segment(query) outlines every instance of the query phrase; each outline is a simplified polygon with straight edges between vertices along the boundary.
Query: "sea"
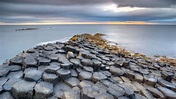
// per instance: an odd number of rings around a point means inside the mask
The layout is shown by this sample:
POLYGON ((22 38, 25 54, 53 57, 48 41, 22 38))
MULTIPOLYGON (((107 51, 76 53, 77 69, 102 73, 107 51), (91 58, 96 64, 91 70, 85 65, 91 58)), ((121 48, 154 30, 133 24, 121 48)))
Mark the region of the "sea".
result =
POLYGON ((6 59, 10 59, 12 58, 19 53, 23 51, 33 47, 39 45, 56 42, 56 41, 63 42, 67 41, 71 37, 76 34, 88 33, 93 34, 98 33, 102 33, 106 35, 104 38, 110 41, 116 42, 120 46, 130 51, 144 54, 153 57, 154 55, 158 55, 176 58, 176 25, 19 25, 20 26, 16 25, 12 26, 0 26, 0 64, 2 64, 6 59), (19 31, 18 29, 25 29, 28 28, 38 28, 35 30, 23 30, 19 31))

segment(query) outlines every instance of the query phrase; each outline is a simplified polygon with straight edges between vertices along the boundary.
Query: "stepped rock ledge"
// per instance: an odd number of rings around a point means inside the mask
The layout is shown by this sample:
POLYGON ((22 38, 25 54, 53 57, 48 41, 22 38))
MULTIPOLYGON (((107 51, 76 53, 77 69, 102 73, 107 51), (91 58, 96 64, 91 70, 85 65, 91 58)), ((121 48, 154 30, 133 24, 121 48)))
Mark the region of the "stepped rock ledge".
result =
POLYGON ((120 47, 116 44, 112 45, 107 41, 102 38, 103 34, 98 33, 93 35, 89 34, 85 34, 77 35, 73 36, 69 41, 63 43, 59 42, 44 45, 40 45, 22 52, 13 58, 6 61, 0 66, 0 99, 176 99, 176 60, 172 58, 161 57, 156 59, 157 58, 151 58, 141 54, 137 53, 132 53, 120 47))

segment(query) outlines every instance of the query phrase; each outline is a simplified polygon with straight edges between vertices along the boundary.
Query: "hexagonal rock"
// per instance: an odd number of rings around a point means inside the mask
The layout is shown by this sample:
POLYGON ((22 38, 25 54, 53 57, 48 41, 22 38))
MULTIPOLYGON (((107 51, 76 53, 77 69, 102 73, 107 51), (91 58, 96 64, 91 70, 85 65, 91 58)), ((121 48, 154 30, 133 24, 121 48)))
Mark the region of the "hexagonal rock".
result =
POLYGON ((16 82, 12 87, 11 91, 13 96, 17 99, 21 98, 25 98, 32 99, 33 95, 33 89, 36 83, 34 82, 29 82, 24 80, 20 80, 16 82))
POLYGON ((98 71, 100 69, 101 63, 101 62, 96 59, 91 60, 93 61, 93 65, 94 71, 98 71))
POLYGON ((71 77, 73 78, 70 78, 64 81, 68 84, 68 85, 72 87, 77 86, 80 82, 77 78, 71 77))
POLYGON ((59 58, 59 54, 51 54, 48 56, 49 60, 50 58, 52 62, 57 62, 59 58))
POLYGON ((150 86, 155 86, 157 82, 157 79, 149 75, 144 75, 144 80, 145 84, 146 84, 150 86))
POLYGON ((92 87, 94 84, 90 81, 84 80, 80 82, 78 86, 80 86, 78 87, 82 89, 84 87, 92 87))
POLYGON ((49 97, 52 96, 53 92, 53 84, 48 82, 40 82, 38 83, 37 83, 34 89, 35 91, 34 99, 44 99, 49 97))
POLYGON ((148 86, 145 87, 149 92, 153 93, 151 94, 157 98, 164 99, 165 98, 163 94, 162 95, 162 91, 161 93, 158 89, 148 86))
POLYGON ((96 99, 114 99, 113 95, 112 95, 108 93, 100 93, 96 95, 95 98, 96 99))
POLYGON ((113 83, 111 81, 107 80, 101 80, 101 83, 108 87, 110 87, 113 83))
POLYGON ((84 66, 83 69, 84 70, 89 72, 93 72, 93 68, 92 67, 88 67, 84 66))
POLYGON ((139 71, 140 73, 145 75, 149 74, 149 73, 148 69, 139 69, 139 71))
POLYGON ((122 89, 121 91, 117 89, 117 91, 114 87, 114 89, 110 87, 106 90, 108 90, 108 93, 112 94, 115 98, 117 98, 124 95, 125 93, 124 89, 123 91, 122 89))
POLYGON ((171 81, 174 74, 170 72, 164 71, 161 72, 161 77, 166 80, 170 82, 171 81))
POLYGON ((129 80, 134 80, 135 74, 133 71, 127 71, 129 72, 125 72, 127 73, 125 74, 127 78, 131 79, 129 80))
POLYGON ((63 69, 67 69, 67 70, 71 68, 72 66, 72 64, 70 63, 63 63, 65 64, 61 64, 61 66, 63 69))
POLYGON ((13 72, 21 70, 21 66, 17 65, 10 65, 8 68, 10 72, 13 72))
POLYGON ((110 71, 113 75, 118 76, 122 76, 124 73, 121 69, 114 66, 110 66, 110 71))
POLYGON ((89 59, 83 59, 82 58, 81 63, 83 66, 88 66, 92 67, 93 65, 93 61, 89 59))
POLYGON ((15 78, 9 78, 9 80, 3 85, 3 89, 7 91, 10 91, 12 86, 19 80, 21 79, 15 78))
POLYGON ((9 73, 9 69, 7 68, 3 69, 0 69, 0 77, 5 76, 9 73))
POLYGON ((141 74, 137 73, 135 73, 134 78, 134 80, 140 83, 143 82, 143 76, 141 74))
POLYGON ((64 91, 62 99, 80 99, 80 93, 78 91, 72 90, 66 90, 68 91, 64 91))
POLYGON ((58 72, 56 72, 59 76, 59 77, 64 80, 65 79, 66 79, 70 78, 71 74, 70 70, 67 70, 62 68, 56 71, 58 72))
POLYGON ((106 79, 108 78, 101 72, 94 72, 92 77, 92 81, 95 82, 106 79))
POLYGON ((10 93, 11 92, 2 92, 4 93, 0 94, 0 99, 14 99, 10 93))
POLYGON ((11 72, 6 76, 9 78, 22 78, 23 74, 23 71, 18 71, 16 72, 11 72))
POLYGON ((35 58, 31 55, 28 55, 23 61, 23 66, 28 67, 33 66, 37 66, 37 62, 35 58))
POLYGON ((158 87, 159 90, 164 94, 166 98, 171 99, 176 99, 176 92, 173 91, 169 89, 162 87, 158 87))
POLYGON ((117 84, 125 90, 125 94, 128 96, 132 96, 134 94, 134 90, 133 89, 129 87, 124 85, 125 84, 117 84))
POLYGON ((80 60, 78 59, 70 59, 70 62, 74 64, 72 65, 75 67, 80 67, 81 65, 80 60))
POLYGON ((10 59, 10 61, 12 64, 21 65, 23 60, 23 57, 19 56, 15 56, 14 58, 10 59))
POLYGON ((107 91, 107 87, 103 84, 101 82, 97 82, 97 83, 92 86, 92 87, 96 89, 101 93, 106 93, 107 91))
POLYGON ((39 66, 40 65, 49 65, 51 61, 50 59, 42 57, 38 57, 39 66))
POLYGON ((61 67, 57 65, 49 65, 51 66, 47 66, 45 69, 45 72, 50 73, 57 73, 55 72, 61 68, 61 67))
POLYGON ((69 63, 69 61, 66 57, 65 54, 59 54, 59 57, 58 62, 63 63, 69 63))
POLYGON ((0 79, 0 92, 3 90, 3 86, 8 79, 8 78, 3 77, 1 78, 0 79))
POLYGON ((32 69, 25 72, 25 74, 24 79, 30 81, 38 81, 42 76, 42 72, 38 70, 32 69))
POLYGON ((98 90, 94 89, 96 88, 88 87, 83 87, 81 91, 81 95, 82 99, 94 99, 97 94, 99 93, 98 90))
POLYGON ((70 70, 71 72, 71 76, 73 77, 77 77, 78 76, 78 72, 77 74, 76 70, 72 69, 70 70))
POLYGON ((92 73, 84 71, 83 71, 79 73, 79 79, 82 80, 91 80, 92 76, 92 73))
POLYGON ((173 83, 171 83, 167 81, 162 79, 158 79, 158 83, 163 86, 171 89, 175 91, 176 91, 176 85, 173 83))
POLYGON ((58 76, 56 74, 44 73, 42 79, 47 82, 50 82, 54 84, 58 82, 59 80, 58 76))

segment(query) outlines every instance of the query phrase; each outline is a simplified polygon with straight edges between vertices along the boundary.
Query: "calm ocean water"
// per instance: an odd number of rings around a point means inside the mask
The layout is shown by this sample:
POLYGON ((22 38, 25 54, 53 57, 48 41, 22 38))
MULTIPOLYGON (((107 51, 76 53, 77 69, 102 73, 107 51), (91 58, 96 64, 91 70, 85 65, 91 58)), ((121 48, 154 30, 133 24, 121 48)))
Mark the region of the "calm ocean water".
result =
POLYGON ((99 33, 103 33, 107 35, 105 38, 108 40, 116 42, 121 46, 131 51, 142 53, 150 56, 157 55, 164 55, 176 58, 176 26, 164 25, 44 25, 42 26, 0 26, 0 64, 7 59, 9 59, 13 57, 17 54, 23 51, 33 47, 43 42, 53 41, 57 40, 58 41, 65 41, 69 39, 72 36, 76 34, 89 33, 93 34, 99 32, 99 33), (16 31, 16 29, 21 29, 23 28, 40 28, 36 30, 19 31, 16 31))

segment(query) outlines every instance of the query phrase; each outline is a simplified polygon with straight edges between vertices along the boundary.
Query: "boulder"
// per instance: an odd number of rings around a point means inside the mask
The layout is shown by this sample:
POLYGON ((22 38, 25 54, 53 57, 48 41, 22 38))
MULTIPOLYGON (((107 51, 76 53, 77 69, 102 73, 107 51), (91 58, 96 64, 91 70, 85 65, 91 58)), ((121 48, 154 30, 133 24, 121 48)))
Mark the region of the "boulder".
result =
POLYGON ((11 90, 13 97, 17 98, 15 99, 23 98, 32 99, 32 98, 34 94, 33 93, 33 89, 36 83, 34 82, 30 82, 23 80, 19 80, 12 86, 11 90))
POLYGON ((42 79, 47 82, 49 82, 55 84, 60 81, 59 80, 59 79, 57 75, 55 74, 48 73, 44 73, 42 79))
POLYGON ((176 99, 176 92, 173 91, 167 88, 163 87, 158 87, 158 88, 164 95, 167 99, 176 99))
POLYGON ((80 82, 79 79, 72 77, 64 81, 69 85, 69 86, 74 87, 78 85, 79 85, 80 82))
POLYGON ((120 76, 124 75, 124 73, 121 69, 114 66, 110 66, 110 72, 115 76, 120 76))
POLYGON ((91 80, 92 76, 92 73, 84 71, 83 71, 79 73, 79 79, 82 80, 91 80))
POLYGON ((62 80, 70 78, 71 74, 70 70, 67 70, 62 68, 56 71, 58 72, 56 72, 58 75, 62 80))
POLYGON ((94 72, 92 77, 92 81, 95 82, 102 80, 107 79, 106 75, 105 75, 101 72, 94 72))
POLYGON ((24 79, 30 81, 39 81, 37 80, 41 79, 42 75, 42 72, 38 70, 32 69, 31 70, 27 70, 24 74, 25 74, 24 79))
POLYGON ((34 89, 35 91, 34 99, 45 99, 53 95, 53 84, 48 82, 40 82, 38 83, 37 83, 34 89))

